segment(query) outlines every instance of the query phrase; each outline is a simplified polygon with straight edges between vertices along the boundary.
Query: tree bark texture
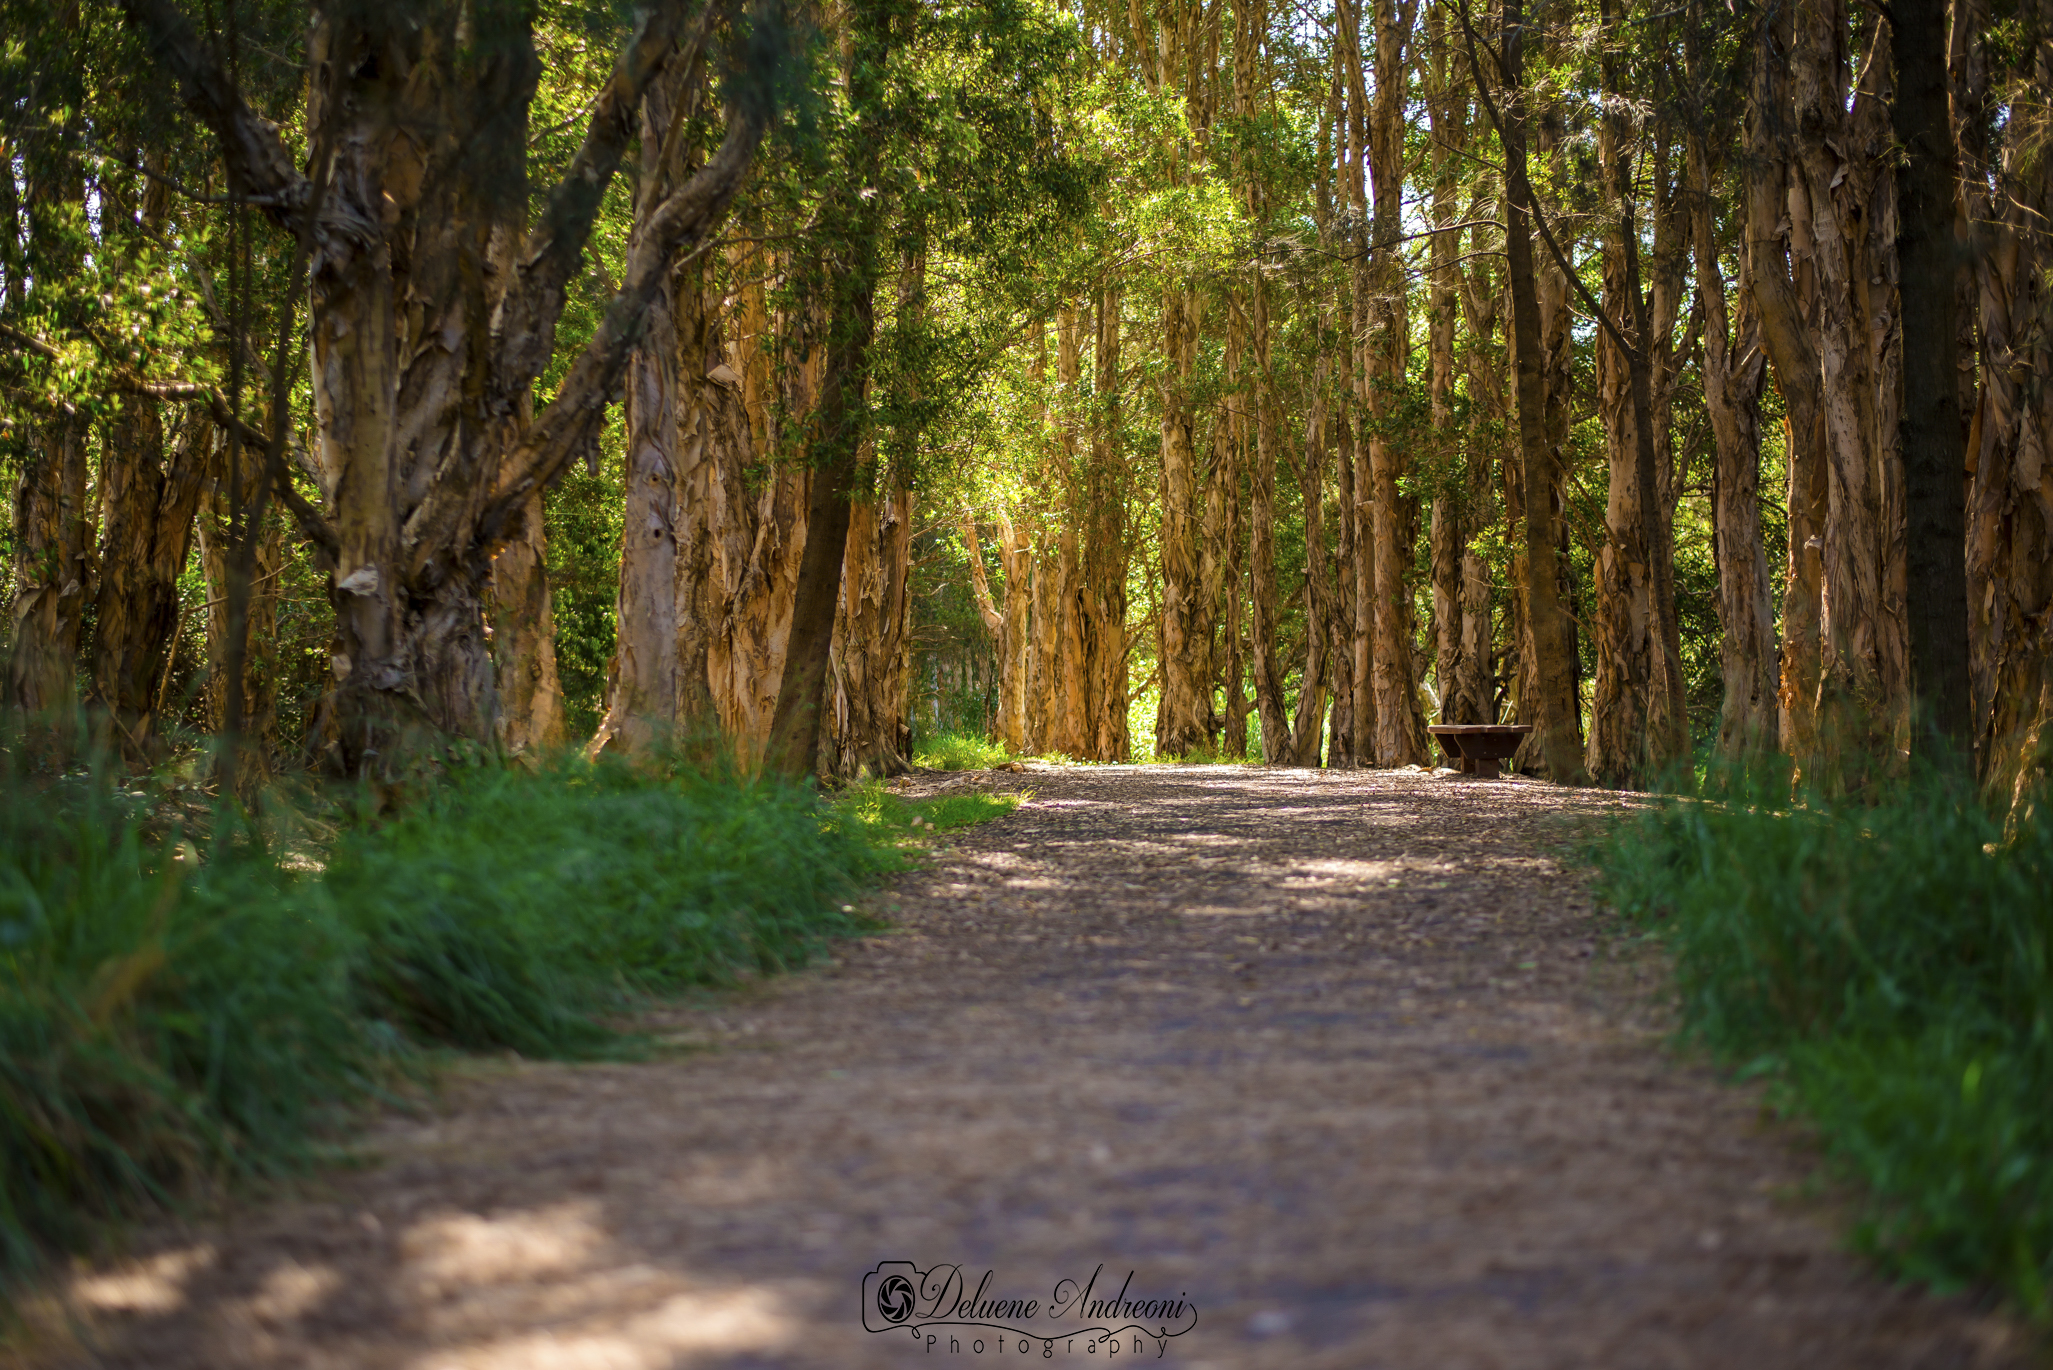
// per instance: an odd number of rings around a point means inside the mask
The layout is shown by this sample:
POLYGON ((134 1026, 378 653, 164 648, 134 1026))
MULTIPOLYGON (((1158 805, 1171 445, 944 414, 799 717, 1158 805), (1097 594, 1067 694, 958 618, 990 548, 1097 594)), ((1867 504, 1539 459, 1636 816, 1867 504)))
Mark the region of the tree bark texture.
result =
POLYGON ((653 300, 680 248, 701 241, 726 212, 768 119, 761 99, 737 99, 720 150, 643 216, 617 292, 548 409, 531 424, 515 422, 554 346, 555 327, 607 185, 633 135, 643 94, 670 63, 695 64, 711 27, 676 7, 652 11, 632 35, 592 108, 584 142, 535 225, 526 225, 526 120, 539 69, 528 15, 516 9, 478 12, 448 0, 396 10, 324 11, 308 35, 307 122, 316 165, 303 175, 274 127, 255 116, 174 0, 122 0, 129 20, 180 85, 187 105, 221 137, 229 189, 258 200, 278 226, 312 244, 312 372, 318 460, 331 506, 325 514, 283 493, 328 563, 340 641, 334 706, 336 763, 351 774, 392 775, 426 762, 436 739, 451 736, 492 743, 497 699, 482 610, 489 563, 537 492, 592 444, 653 300))
POLYGON ((1751 276, 1751 255, 1741 243, 1734 318, 1730 312, 1714 221, 1713 172, 1702 134, 1693 130, 1689 138, 1690 223, 1699 305, 1704 315, 1700 360, 1703 389, 1714 442, 1713 501, 1714 551, 1718 580, 1722 698, 1716 754, 1735 765, 1765 755, 1776 743, 1776 639, 1770 581, 1760 521, 1760 394, 1766 372, 1751 276))

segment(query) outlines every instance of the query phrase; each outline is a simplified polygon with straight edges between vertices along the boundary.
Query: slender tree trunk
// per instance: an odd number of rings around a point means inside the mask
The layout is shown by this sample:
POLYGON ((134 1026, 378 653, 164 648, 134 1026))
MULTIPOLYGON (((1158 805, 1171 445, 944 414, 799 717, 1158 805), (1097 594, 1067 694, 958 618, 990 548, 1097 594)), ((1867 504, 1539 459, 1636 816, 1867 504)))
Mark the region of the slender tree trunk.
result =
MULTIPOLYGON (((1372 250, 1373 288, 1369 325, 1369 408, 1377 423, 1368 440, 1372 503, 1375 624, 1372 670, 1377 712, 1376 759, 1384 766, 1416 765, 1428 758, 1415 664, 1416 636, 1411 587, 1416 501, 1400 495, 1399 481, 1410 473, 1406 450, 1384 428, 1395 416, 1405 384, 1410 342, 1401 259, 1392 245, 1372 250)), ((1394 244, 1400 235, 1406 122, 1408 51, 1418 0, 1374 0, 1376 89, 1369 112, 1367 151, 1372 183, 1371 239, 1374 244, 1394 244)))
POLYGON ((1730 316, 1715 231, 1713 174, 1703 134, 1693 130, 1689 136, 1690 216, 1699 305, 1704 315, 1701 361, 1703 390, 1715 447, 1713 490, 1714 553, 1718 577, 1722 695, 1717 751, 1727 762, 1742 763, 1771 751, 1775 741, 1776 645, 1771 590, 1760 521, 1760 395, 1766 367, 1751 283, 1750 255, 1741 245, 1736 328, 1730 316))
MULTIPOLYGON (((27 439, 14 499, 11 646, 6 678, 5 705, 63 730, 76 701, 76 671, 85 606, 94 601, 94 524, 87 451, 88 417, 70 409, 33 416, 24 425, 27 439)), ((84 187, 77 161, 59 146, 63 138, 54 130, 31 143, 24 161, 28 241, 35 254, 37 276, 51 280, 54 291, 83 267, 77 244, 84 237, 84 187)), ((56 21, 76 28, 77 8, 69 5, 56 21)))
MULTIPOLYGON (((1987 793, 2019 815, 2053 771, 2053 622, 2044 610, 2053 603, 2053 463, 2046 450, 2053 430, 2053 396, 2040 381, 2053 373, 2053 289, 2048 288, 2048 267, 2053 261, 2053 163, 2031 152, 2053 135, 2053 119, 2043 101, 2014 105, 1995 197, 2002 210, 1983 229, 1986 245, 1977 263, 1982 389, 1974 429, 1967 537, 1971 622, 1973 727, 1981 777, 1987 793)), ((2012 78, 2038 91, 2053 89, 2053 0, 2037 0, 2020 10, 2022 37, 2012 78)))
MULTIPOLYGON (((1464 275, 1462 305, 1469 328, 1468 367, 1471 408, 1467 458, 1468 502, 1471 528, 1478 532, 1488 526, 1492 496, 1493 456, 1501 453, 1509 462, 1512 450, 1505 449, 1512 430, 1501 362, 1493 347, 1501 311, 1488 263, 1480 260, 1464 275)), ((1456 721, 1496 722, 1494 682, 1493 586, 1490 563, 1472 540, 1463 552, 1461 602, 1463 643, 1454 710, 1456 721)), ((1481 227, 1472 231, 1472 241, 1481 242, 1481 227)), ((1479 205, 1468 217, 1483 218, 1479 205)))
MULTIPOLYGON (((1848 25, 1842 0, 1818 0, 1798 10, 1792 68, 1797 178, 1817 285, 1817 315, 1812 324, 1820 365, 1820 395, 1827 449, 1828 502, 1821 537, 1824 575, 1819 728, 1825 786, 1858 790, 1890 763, 1906 682, 1901 618, 1890 622, 1886 603, 1890 533, 1886 507, 1896 440, 1895 424, 1885 420, 1871 332, 1870 275, 1893 275, 1893 264, 1868 218, 1875 171, 1865 139, 1875 119, 1874 93, 1862 91, 1851 116, 1845 106, 1848 25)), ((1888 70, 1887 27, 1876 28, 1872 55, 1888 70)), ((1792 223, 1800 212, 1792 195, 1792 223)))
MULTIPOLYGON (((874 330, 874 271, 858 266, 835 282, 836 299, 810 450, 812 476, 804 546, 794 592, 790 636, 765 755, 767 767, 792 779, 808 779, 818 772, 828 667, 858 474, 866 379, 874 330)), ((861 224, 848 239, 859 254, 875 251, 861 224)))
MULTIPOLYGON (((1449 460, 1437 461, 1429 531, 1438 721, 1445 723, 1479 722, 1471 697, 1464 699, 1465 653, 1471 643, 1464 629, 1463 561, 1471 529, 1468 473, 1449 460)), ((1455 340, 1460 307, 1459 229, 1444 228, 1432 236, 1430 247, 1428 338, 1430 415, 1434 434, 1452 436, 1456 377, 1455 340)), ((1430 159, 1432 175, 1432 217, 1436 227, 1451 224, 1457 216, 1456 158, 1467 139, 1467 110, 1454 91, 1444 12, 1436 5, 1427 14, 1431 81, 1427 103, 1434 133, 1430 159)))
POLYGON ((1524 515, 1525 596, 1533 686, 1519 699, 1522 719, 1530 702, 1540 758, 1552 780, 1568 784, 1582 781, 1578 710, 1574 690, 1572 637, 1561 599, 1556 563, 1560 553, 1545 493, 1554 487, 1556 463, 1548 441, 1540 310, 1531 239, 1531 220, 1538 213, 1526 167, 1530 119, 1523 67, 1524 19, 1522 0, 1502 0, 1503 109, 1491 111, 1504 149, 1506 176, 1506 257, 1513 323, 1524 515))
POLYGON ((1162 692, 1156 736, 1157 751, 1173 756, 1202 751, 1210 739, 1209 653, 1204 638, 1203 581, 1198 542, 1199 498, 1194 440, 1195 416, 1188 394, 1196 358, 1199 306, 1189 285, 1175 282, 1164 288, 1160 499, 1162 508, 1160 538, 1163 585, 1161 669, 1162 692))
POLYGON ((1351 257, 1349 331, 1353 345, 1349 368, 1353 417, 1358 426, 1349 443, 1353 453, 1352 498, 1346 515, 1352 523, 1351 599, 1355 610, 1350 635, 1352 750, 1357 766, 1379 764, 1379 715, 1373 659, 1377 632, 1375 485, 1372 443, 1378 412, 1372 395, 1376 373, 1370 354, 1374 284, 1370 257, 1371 230, 1366 179, 1370 170, 1369 107, 1359 29, 1358 0, 1336 0, 1336 59, 1343 67, 1346 107, 1347 153, 1343 165, 1349 231, 1344 234, 1351 257))
POLYGON ((806 529, 810 473, 792 463, 779 463, 766 478, 758 469, 760 453, 776 450, 781 388, 783 414, 809 415, 819 392, 820 357, 794 316, 786 316, 800 353, 799 362, 773 373, 769 338, 775 325, 766 307, 765 278, 774 263, 755 249, 736 248, 730 261, 736 289, 727 309, 733 325, 708 334, 705 356, 717 359, 698 393, 699 438, 685 448, 700 459, 688 469, 691 508, 704 507, 685 527, 706 545, 708 586, 697 589, 702 557, 695 552, 681 557, 679 570, 693 580, 678 593, 693 618, 680 623, 679 713, 691 717, 686 701, 699 671, 696 643, 705 641, 704 672, 718 726, 732 741, 738 761, 752 768, 764 756, 781 680, 806 529))
MULTIPOLYGON (((1598 329, 1597 348, 1600 401, 1607 437, 1610 476, 1605 540, 1597 559, 1597 663, 1585 764, 1596 784, 1641 789, 1679 753, 1679 701, 1666 700, 1664 685, 1670 678, 1663 656, 1673 593, 1664 604, 1657 568, 1664 553, 1653 429, 1651 369, 1652 331, 1648 326, 1638 267, 1638 231, 1633 211, 1630 130, 1608 48, 1605 60, 1606 113, 1599 130, 1599 156, 1605 175, 1610 219, 1604 249, 1604 307, 1615 327, 1630 339, 1629 347, 1606 328, 1598 329)), ((1607 31, 1616 21, 1607 3, 1605 19, 1607 31)))
POLYGON ((1940 763, 1965 764, 1971 742, 1965 549, 1966 538, 1957 346, 1956 156, 1949 116, 1945 0, 1908 0, 1892 9, 1897 76, 1892 125, 1907 154, 1898 184, 1900 311, 1904 335, 1920 341, 1902 352, 1903 407, 1901 425, 1907 517, 1908 632, 1914 717, 1913 745, 1940 763))
POLYGON ((156 698, 179 622, 178 582, 187 560, 216 429, 200 414, 186 415, 168 448, 155 401, 126 401, 108 439, 100 493, 103 512, 92 651, 93 696, 114 718, 124 752, 137 762, 153 756, 156 698))
POLYGON ((238 532, 251 543, 247 553, 239 544, 231 515, 250 506, 263 454, 242 447, 241 494, 230 495, 229 445, 210 440, 202 451, 206 462, 205 504, 196 521, 206 593, 208 670, 204 699, 208 729, 218 735, 229 731, 230 683, 240 662, 242 711, 235 783, 239 793, 250 793, 268 774, 279 749, 276 702, 277 664, 273 656, 280 580, 285 563, 282 530, 275 519, 238 532), (247 557, 248 576, 246 618, 239 633, 233 620, 230 592, 238 556, 247 557), (240 635, 245 648, 237 654, 229 646, 240 635))
POLYGON ((1089 731, 1085 756, 1095 761, 1122 762, 1128 759, 1127 596, 1129 549, 1125 517, 1129 490, 1125 459, 1118 446, 1120 374, 1120 294, 1115 286, 1099 293, 1096 312, 1094 402, 1089 463, 1086 480, 1080 618, 1084 631, 1086 700, 1089 731))

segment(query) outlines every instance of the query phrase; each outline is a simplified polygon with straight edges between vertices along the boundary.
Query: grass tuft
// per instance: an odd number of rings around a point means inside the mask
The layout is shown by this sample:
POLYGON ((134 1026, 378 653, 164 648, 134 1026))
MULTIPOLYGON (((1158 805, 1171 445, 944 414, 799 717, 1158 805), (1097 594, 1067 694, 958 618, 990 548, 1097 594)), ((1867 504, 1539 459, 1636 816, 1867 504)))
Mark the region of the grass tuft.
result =
POLYGON ((202 841, 104 770, 36 780, 0 747, 0 1287, 33 1273, 52 1252, 89 1246, 104 1224, 243 1176, 291 1171, 316 1158, 381 1084, 427 1060, 421 1048, 508 1049, 535 1056, 584 1057, 639 1049, 616 1016, 655 995, 789 969, 866 925, 851 901, 866 878, 904 865, 928 832, 970 821, 990 805, 971 795, 926 808, 881 801, 868 816, 783 783, 567 761, 535 770, 481 766, 459 774, 395 817, 346 829, 326 844, 288 843, 220 813, 202 841))
POLYGON ((1773 777, 1729 782, 1722 802, 1670 799, 1620 826, 1598 852, 1604 894, 1617 909, 1660 935, 1674 951, 1682 1033, 1727 1063, 1771 1076, 1777 1101, 1816 1122, 1832 1164, 1866 1194, 1854 1241, 1892 1271, 1943 1288, 1994 1285, 2029 1316, 2046 1321, 2053 1266, 2053 1035, 2053 826, 2040 814, 2008 834, 1963 787, 1927 779, 1868 805, 1790 805, 1773 777))
POLYGON ((1012 758, 1003 744, 968 734, 948 733, 926 739, 916 748, 913 760, 915 765, 930 770, 958 771, 988 769, 1001 765, 1012 758))

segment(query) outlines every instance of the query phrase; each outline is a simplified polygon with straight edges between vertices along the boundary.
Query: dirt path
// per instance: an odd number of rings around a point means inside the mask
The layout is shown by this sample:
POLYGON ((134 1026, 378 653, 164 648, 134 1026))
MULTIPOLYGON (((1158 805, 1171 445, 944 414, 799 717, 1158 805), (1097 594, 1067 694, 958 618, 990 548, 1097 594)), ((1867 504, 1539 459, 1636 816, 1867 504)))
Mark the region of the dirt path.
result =
POLYGON ((865 1332, 861 1280, 883 1260, 992 1272, 988 1296, 1048 1301, 1058 1281, 1103 1269, 1096 1292, 1194 1305, 1195 1327, 1121 1356, 1161 1365, 1426 1370, 1981 1366, 2021 1363, 2002 1322, 1884 1285, 1838 1251, 1825 1216, 1789 1196, 1806 1170, 1787 1135, 1762 1129, 1751 1098, 1666 1059, 1634 1011, 1635 974, 1601 947, 1602 920, 1555 861, 1566 818, 1607 810, 1615 796, 1397 774, 1148 767, 997 777, 1036 796, 1015 815, 961 834, 951 852, 879 896, 900 930, 842 949, 837 965, 668 1017, 675 1032, 716 1048, 634 1067, 494 1066, 463 1080, 436 1122, 395 1121, 375 1141, 386 1162, 75 1287, 107 1366, 543 1370, 1117 1362, 1094 1339, 1027 1343, 965 1328, 865 1332))

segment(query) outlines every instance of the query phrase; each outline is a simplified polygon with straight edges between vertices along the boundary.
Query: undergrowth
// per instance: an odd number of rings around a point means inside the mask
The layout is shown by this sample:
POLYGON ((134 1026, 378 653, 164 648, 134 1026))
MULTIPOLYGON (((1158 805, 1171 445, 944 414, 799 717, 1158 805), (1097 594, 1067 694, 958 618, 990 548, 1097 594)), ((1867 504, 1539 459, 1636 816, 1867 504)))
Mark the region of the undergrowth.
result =
POLYGON ((1598 851, 1604 891, 1613 906, 1659 935, 1673 950, 1682 1033, 1743 1073, 1768 1076, 1776 1103, 1814 1122, 1831 1163, 1863 1196, 1853 1239, 1893 1272, 1946 1289, 1991 1285, 2037 1322, 2053 1321, 2053 972, 2053 825, 2038 804, 2009 831, 1961 787, 1927 779, 1870 804, 1788 804, 1771 782, 1733 782, 1720 802, 1674 798, 1623 824, 1598 851))
POLYGON ((917 745, 913 758, 914 764, 925 769, 951 771, 989 769, 1003 764, 1012 757, 1003 744, 970 734, 946 733, 924 739, 917 745))
POLYGON ((333 1151, 355 1108, 452 1050, 506 1050, 547 1058, 631 1054, 642 1047, 626 1014, 655 995, 793 968, 867 923, 853 903, 864 879, 909 864, 934 833, 1001 813, 1011 802, 964 795, 920 805, 869 786, 831 801, 780 783, 569 761, 537 771, 486 766, 460 774, 395 816, 353 823, 320 843, 269 818, 261 830, 224 813, 187 832, 144 792, 91 769, 53 782, 26 778, 0 749, 0 1293, 55 1251, 88 1247, 107 1223, 247 1176, 287 1172, 333 1151))

